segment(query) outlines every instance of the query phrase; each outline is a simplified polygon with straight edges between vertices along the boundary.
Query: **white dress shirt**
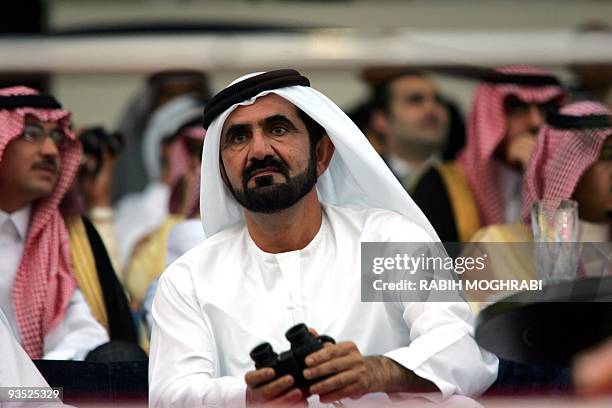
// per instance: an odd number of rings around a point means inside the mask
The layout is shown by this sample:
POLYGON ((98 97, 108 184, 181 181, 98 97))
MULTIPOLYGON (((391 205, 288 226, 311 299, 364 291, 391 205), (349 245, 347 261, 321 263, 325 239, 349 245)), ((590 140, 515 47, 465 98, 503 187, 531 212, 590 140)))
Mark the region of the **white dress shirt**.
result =
POLYGON ((522 202, 522 184, 523 180, 522 173, 500 161, 498 161, 499 165, 499 179, 504 206, 505 223, 513 223, 521 220, 522 202))
MULTIPOLYGON (((477 395, 491 385, 497 376, 498 361, 495 356, 479 348, 472 337, 472 315, 466 303, 403 303, 361 302, 360 242, 431 242, 430 236, 414 223, 391 211, 375 209, 352 209, 324 205, 323 223, 317 235, 304 249, 278 254, 266 253, 256 246, 243 224, 219 232, 192 249, 170 266, 161 277, 153 306, 154 321, 150 352, 150 402, 152 406, 244 406, 246 386, 243 376, 255 367, 249 356, 250 349, 263 342, 269 342, 278 353, 290 347, 283 335, 288 328, 300 322, 340 341, 354 341, 363 355, 385 355, 418 375, 435 383, 442 393, 431 393, 430 399, 437 400, 456 394, 477 395)), ((317 396, 312 396, 308 402, 317 403, 317 396)), ((385 393, 376 396, 389 401, 385 393)), ((342 401, 348 406, 354 401, 342 401)))
MULTIPOLYGON (((78 360, 84 359, 87 353, 96 347, 110 340, 104 327, 99 324, 92 314, 81 292, 77 289, 70 300, 62 322, 56 327, 47 333, 44 338, 43 359, 67 360, 71 359, 78 360)), ((16 338, 20 340, 20 332, 13 305, 12 290, 14 280, 23 253, 26 236, 30 221, 31 207, 27 206, 10 214, 0 211, 0 275, 0 305, 16 338)))

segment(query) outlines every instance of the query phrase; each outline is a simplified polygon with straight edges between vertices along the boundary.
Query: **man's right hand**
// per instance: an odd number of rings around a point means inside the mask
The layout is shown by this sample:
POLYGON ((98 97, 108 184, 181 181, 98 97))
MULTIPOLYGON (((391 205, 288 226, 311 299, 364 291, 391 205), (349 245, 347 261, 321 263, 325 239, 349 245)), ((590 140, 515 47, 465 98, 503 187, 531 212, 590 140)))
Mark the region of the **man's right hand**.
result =
POLYGON ((247 372, 245 376, 245 381, 247 385, 246 396, 246 404, 248 407, 261 406, 271 406, 275 405, 279 406, 300 405, 307 406, 307 403, 303 397, 302 392, 298 389, 293 387, 294 383, 294 378, 290 375, 286 375, 273 381, 276 372, 271 368, 264 368, 247 372))
POLYGON ((517 136, 512 140, 508 142, 506 156, 508 163, 519 168, 523 171, 527 168, 532 153, 536 144, 536 140, 533 134, 529 133, 527 133, 517 136))

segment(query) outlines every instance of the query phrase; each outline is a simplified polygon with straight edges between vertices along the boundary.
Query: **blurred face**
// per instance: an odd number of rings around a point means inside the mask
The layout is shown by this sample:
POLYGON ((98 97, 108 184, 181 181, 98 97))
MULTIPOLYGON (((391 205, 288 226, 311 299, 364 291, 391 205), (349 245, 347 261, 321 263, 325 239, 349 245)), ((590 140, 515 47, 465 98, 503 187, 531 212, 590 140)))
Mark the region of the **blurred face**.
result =
POLYGON ((60 146, 63 146, 64 135, 55 122, 42 122, 31 116, 26 116, 24 134, 10 142, 5 149, 0 165, 0 190, 3 195, 9 195, 14 198, 19 197, 25 205, 37 199, 47 196, 52 192, 59 177, 61 161, 60 154, 60 146))
POLYGON ((271 94, 260 98, 253 105, 237 107, 225 121, 221 136, 221 165, 225 180, 233 195, 241 205, 251 212, 274 213, 290 207, 311 191, 319 174, 315 154, 310 142, 309 134, 294 105, 277 95, 271 94))
POLYGON ((531 153, 535 144, 535 139, 542 125, 544 125, 547 111, 551 106, 550 102, 542 104, 526 103, 514 96, 510 96, 506 99, 504 107, 506 116, 506 136, 500 148, 501 157, 507 164, 521 169, 525 169, 531 153))
POLYGON ((177 79, 168 80, 158 85, 157 93, 153 105, 153 109, 154 109, 163 105, 167 102, 174 98, 198 90, 199 83, 189 78, 175 78, 177 79))
POLYGON ((442 102, 437 89, 433 82, 427 78, 416 76, 406 76, 394 80, 390 85, 390 91, 391 97, 387 116, 389 141, 399 152, 410 152, 427 158, 434 152, 442 148, 446 140, 448 125, 448 113, 442 102))
POLYGON ((599 158, 582 176, 575 190, 573 198, 578 202, 580 218, 587 221, 600 223, 612 221, 612 135, 607 138, 603 147, 599 158))

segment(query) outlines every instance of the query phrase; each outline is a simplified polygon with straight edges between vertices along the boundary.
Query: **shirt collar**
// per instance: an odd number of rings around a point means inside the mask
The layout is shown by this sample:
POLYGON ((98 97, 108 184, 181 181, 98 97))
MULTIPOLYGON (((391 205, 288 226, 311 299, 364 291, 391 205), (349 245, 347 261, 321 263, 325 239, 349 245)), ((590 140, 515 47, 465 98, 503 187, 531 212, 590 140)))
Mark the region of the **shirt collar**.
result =
POLYGON ((27 232, 29 226, 31 211, 31 205, 22 208, 9 214, 1 210, 0 211, 0 225, 4 224, 9 218, 13 223, 21 239, 25 240, 27 232))
POLYGON ((415 170, 414 166, 408 162, 402 159, 398 156, 392 153, 390 153, 387 158, 388 163, 390 168, 395 175, 400 179, 401 179, 407 176, 415 170))

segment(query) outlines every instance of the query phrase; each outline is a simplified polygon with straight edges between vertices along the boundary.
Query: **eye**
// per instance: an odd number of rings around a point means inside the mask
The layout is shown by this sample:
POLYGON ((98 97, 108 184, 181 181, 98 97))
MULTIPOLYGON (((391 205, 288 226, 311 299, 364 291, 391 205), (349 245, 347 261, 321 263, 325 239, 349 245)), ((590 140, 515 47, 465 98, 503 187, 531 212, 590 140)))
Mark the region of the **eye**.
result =
POLYGON ((413 94, 408 94, 405 98, 405 102, 409 105, 418 105, 422 104, 425 100, 425 95, 421 93, 411 93, 413 94))
POLYGON ((31 141, 38 141, 42 140, 45 136, 45 134, 43 130, 37 127, 33 126, 26 126, 24 129, 22 136, 25 139, 31 141))
POLYGON ((287 131, 288 130, 284 127, 282 126, 274 126, 271 130, 272 134, 276 136, 280 136, 284 135, 287 131))
POLYGON ((244 134, 236 134, 231 137, 230 142, 234 144, 238 144, 243 143, 247 140, 247 136, 244 134))
POLYGON ((51 138, 58 148, 62 149, 67 148, 68 144, 68 140, 64 133, 60 130, 58 129, 54 129, 56 130, 52 130, 50 134, 50 138, 51 138))

